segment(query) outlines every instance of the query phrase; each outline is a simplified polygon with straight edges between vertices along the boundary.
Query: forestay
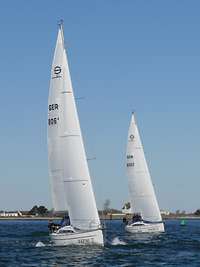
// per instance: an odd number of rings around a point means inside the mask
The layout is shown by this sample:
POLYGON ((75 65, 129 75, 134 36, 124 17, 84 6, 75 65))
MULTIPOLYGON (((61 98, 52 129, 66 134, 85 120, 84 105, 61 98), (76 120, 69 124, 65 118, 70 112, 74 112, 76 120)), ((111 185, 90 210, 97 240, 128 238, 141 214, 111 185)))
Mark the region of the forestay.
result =
POLYGON ((158 205, 155 194, 150 175, 146 161, 139 133, 134 114, 132 114, 131 121, 128 134, 127 153, 126 165, 127 167, 127 172, 129 183, 129 189, 132 209, 134 213, 141 213, 143 220, 154 222, 158 221, 162 221, 158 205))
MULTIPOLYGON (((56 147, 54 145, 54 156, 52 157, 50 152, 51 173, 59 172, 60 181, 64 189, 66 201, 68 207, 71 223, 75 227, 81 229, 95 229, 99 227, 100 223, 94 195, 91 182, 87 161, 80 128, 78 116, 71 81, 67 60, 66 51, 64 47, 63 31, 61 26, 59 30, 56 49, 57 48, 62 51, 60 53, 56 52, 58 56, 62 55, 62 60, 59 62, 53 62, 52 83, 56 81, 58 86, 53 89, 57 91, 54 98, 50 97, 49 105, 53 104, 58 105, 58 109, 49 112, 50 123, 53 117, 57 119, 49 125, 49 133, 54 131, 56 135, 56 140, 58 140, 56 147), (61 45, 58 44, 61 40, 61 45)), ((53 140, 49 135, 49 139, 52 147, 53 140)))

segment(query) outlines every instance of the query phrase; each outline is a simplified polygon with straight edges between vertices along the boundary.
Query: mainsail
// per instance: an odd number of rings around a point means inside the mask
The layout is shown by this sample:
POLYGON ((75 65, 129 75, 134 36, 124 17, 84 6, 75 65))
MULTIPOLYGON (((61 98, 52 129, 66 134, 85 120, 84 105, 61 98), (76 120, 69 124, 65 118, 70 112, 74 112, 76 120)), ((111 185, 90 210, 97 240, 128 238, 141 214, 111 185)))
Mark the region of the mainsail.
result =
POLYGON ((129 183, 129 189, 132 209, 134 213, 141 213, 143 220, 153 222, 162 221, 158 204, 156 198, 150 175, 144 153, 143 148, 140 137, 134 114, 132 114, 128 135, 127 151, 126 160, 127 172, 129 183))
POLYGON ((49 112, 49 151, 50 173, 53 191, 53 202, 61 204, 60 201, 67 207, 69 212, 71 223, 74 227, 81 229, 95 229, 99 227, 100 223, 88 167, 78 116, 71 81, 64 42, 62 24, 59 29, 57 43, 52 67, 51 84, 54 86, 50 86, 49 107, 53 108, 49 112), (58 190, 60 193, 59 197, 57 194, 58 190))

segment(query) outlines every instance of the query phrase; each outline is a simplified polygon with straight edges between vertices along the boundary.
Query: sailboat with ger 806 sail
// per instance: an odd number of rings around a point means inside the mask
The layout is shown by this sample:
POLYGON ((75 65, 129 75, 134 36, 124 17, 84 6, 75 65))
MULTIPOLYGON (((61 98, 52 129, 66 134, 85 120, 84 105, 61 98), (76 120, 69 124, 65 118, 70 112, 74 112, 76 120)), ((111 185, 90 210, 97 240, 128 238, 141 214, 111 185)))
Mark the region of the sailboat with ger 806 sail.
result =
POLYGON ((52 65, 48 104, 48 147, 49 171, 51 186, 53 207, 55 211, 64 210, 68 211, 69 217, 65 218, 60 225, 52 223, 49 226, 51 239, 55 245, 91 245, 95 244, 104 246, 103 236, 90 176, 83 142, 79 121, 69 70, 64 42, 63 23, 61 22, 59 26, 55 51, 52 65))
POLYGON ((126 164, 129 187, 130 198, 133 215, 132 220, 125 226, 125 230, 132 233, 137 233, 160 232, 164 232, 164 224, 163 224, 159 208, 148 168, 143 149, 134 113, 132 113, 131 120, 128 133, 127 152, 126 157, 126 164))

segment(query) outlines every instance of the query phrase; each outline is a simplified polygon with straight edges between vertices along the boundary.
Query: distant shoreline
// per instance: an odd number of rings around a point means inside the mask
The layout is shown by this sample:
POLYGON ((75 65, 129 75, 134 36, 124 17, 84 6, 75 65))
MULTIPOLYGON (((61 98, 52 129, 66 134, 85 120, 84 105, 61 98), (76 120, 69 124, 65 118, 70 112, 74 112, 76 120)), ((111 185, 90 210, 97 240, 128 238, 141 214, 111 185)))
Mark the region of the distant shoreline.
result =
MULTIPOLYGON (((0 217, 0 220, 25 220, 29 221, 37 220, 35 221, 46 220, 60 220, 63 218, 61 217, 57 217, 47 216, 41 217, 43 216, 35 216, 31 217, 25 216, 18 216, 14 217, 0 217)), ((179 220, 200 220, 200 216, 175 216, 171 215, 169 216, 163 216, 163 220, 168 220, 172 219, 179 220)), ((109 214, 107 215, 100 215, 100 219, 103 220, 122 220, 125 215, 123 214, 109 214)), ((130 219, 131 217, 130 215, 126 216, 130 219)))
POLYGON ((16 216, 14 217, 0 217, 0 220, 39 220, 37 221, 42 220, 60 220, 63 218, 61 217, 52 217, 44 216, 46 217, 36 216, 32 217, 20 216, 16 216))

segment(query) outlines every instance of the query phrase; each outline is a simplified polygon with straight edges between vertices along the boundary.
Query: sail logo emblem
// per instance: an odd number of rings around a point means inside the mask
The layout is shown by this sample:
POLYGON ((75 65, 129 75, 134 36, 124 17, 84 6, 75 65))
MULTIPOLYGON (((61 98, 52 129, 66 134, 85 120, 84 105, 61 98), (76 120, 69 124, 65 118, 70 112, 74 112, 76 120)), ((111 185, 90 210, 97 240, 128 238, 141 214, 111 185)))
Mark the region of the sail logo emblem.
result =
POLYGON ((55 66, 54 69, 54 74, 57 75, 61 73, 61 67, 59 66, 55 66))
POLYGON ((133 141, 134 137, 134 135, 132 133, 130 136, 130 140, 133 141))

